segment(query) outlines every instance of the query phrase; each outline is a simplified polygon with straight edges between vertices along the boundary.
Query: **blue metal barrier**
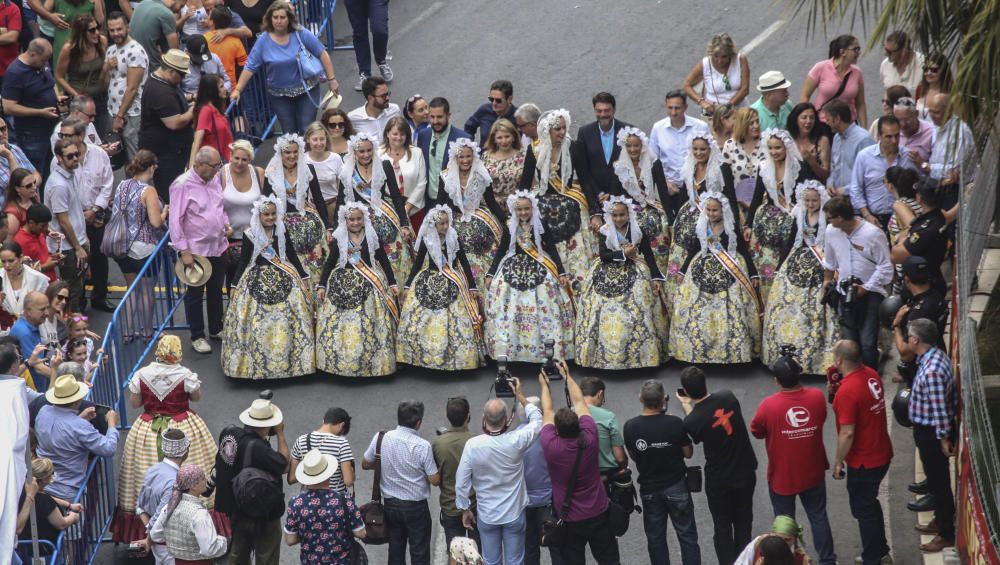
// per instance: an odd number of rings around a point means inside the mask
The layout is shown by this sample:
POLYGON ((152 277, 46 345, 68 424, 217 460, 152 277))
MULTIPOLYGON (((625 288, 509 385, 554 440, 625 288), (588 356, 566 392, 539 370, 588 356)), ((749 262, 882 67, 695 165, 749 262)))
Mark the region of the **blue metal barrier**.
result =
MULTIPOLYGON (((32 564, 33 552, 32 541, 18 541, 15 551, 18 556, 24 564, 32 564)), ((38 544, 42 555, 42 561, 47 565, 53 564, 53 555, 55 551, 55 545, 51 542, 47 540, 39 540, 38 544)), ((39 519, 43 518, 39 514, 39 519)))

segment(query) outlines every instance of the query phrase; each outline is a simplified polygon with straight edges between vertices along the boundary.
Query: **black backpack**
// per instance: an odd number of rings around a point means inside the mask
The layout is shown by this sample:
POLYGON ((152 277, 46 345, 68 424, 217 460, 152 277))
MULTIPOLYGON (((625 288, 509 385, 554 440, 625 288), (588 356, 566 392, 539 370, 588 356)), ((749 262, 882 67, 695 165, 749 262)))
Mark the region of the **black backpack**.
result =
POLYGON ((259 468, 253 467, 251 463, 253 450, 259 440, 252 438, 243 445, 244 452, 241 470, 231 479, 232 491, 236 510, 242 515, 252 519, 263 520, 273 520, 281 517, 285 510, 284 495, 280 479, 269 473, 259 468))

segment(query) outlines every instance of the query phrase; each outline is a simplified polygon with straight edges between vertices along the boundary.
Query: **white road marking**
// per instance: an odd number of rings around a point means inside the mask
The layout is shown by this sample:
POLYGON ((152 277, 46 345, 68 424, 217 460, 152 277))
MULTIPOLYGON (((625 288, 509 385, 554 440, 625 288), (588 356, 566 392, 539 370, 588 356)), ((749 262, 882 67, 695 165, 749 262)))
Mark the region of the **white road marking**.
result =
POLYGON ((421 24, 426 19, 445 6, 445 2, 440 0, 433 3, 416 17, 409 21, 407 24, 400 28, 398 32, 392 33, 390 30, 390 39, 389 44, 390 46, 395 43, 398 39, 421 24))
POLYGON ((745 45, 740 51, 746 55, 752 51, 789 22, 787 20, 779 19, 773 23, 763 31, 747 43, 745 45))
POLYGON ((434 556, 434 565, 447 565, 448 561, 448 550, 446 546, 446 538, 444 528, 440 525, 440 521, 434 521, 434 530, 438 533, 435 535, 431 535, 434 542, 431 549, 434 556))

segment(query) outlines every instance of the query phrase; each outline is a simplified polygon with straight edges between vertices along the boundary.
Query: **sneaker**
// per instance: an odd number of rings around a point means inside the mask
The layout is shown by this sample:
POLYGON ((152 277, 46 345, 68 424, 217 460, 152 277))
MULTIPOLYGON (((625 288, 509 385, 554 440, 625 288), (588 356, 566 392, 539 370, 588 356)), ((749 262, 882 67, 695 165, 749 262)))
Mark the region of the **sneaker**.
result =
POLYGON ((394 74, 392 70, 386 62, 384 62, 378 65, 379 71, 383 79, 387 82, 391 82, 394 78, 394 74))
POLYGON ((222 339, 222 334, 221 332, 219 333, 210 333, 209 335, 209 339, 216 341, 221 341, 222 339))
POLYGON ((212 352, 212 348, 208 341, 204 338, 198 338, 192 342, 192 347, 196 352, 204 354, 208 354, 212 352))
POLYGON ((359 76, 358 82, 356 84, 354 88, 355 91, 360 92, 362 91, 362 86, 363 82, 369 77, 366 74, 362 73, 359 76))
MULTIPOLYGON (((879 561, 880 565, 893 565, 893 561, 891 555, 887 555, 883 556, 879 561)), ((854 562, 859 565, 863 563, 863 558, 860 556, 856 556, 854 562)))

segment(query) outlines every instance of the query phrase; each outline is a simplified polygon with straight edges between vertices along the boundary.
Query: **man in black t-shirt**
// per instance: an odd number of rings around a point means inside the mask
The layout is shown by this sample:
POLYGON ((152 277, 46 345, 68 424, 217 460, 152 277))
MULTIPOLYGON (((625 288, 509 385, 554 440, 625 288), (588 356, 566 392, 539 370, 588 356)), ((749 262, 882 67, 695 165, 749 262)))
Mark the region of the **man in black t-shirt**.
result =
POLYGON ((172 48, 163 57, 161 66, 150 75, 143 88, 141 102, 139 148, 152 151, 159 159, 153 182, 162 201, 169 203, 169 188, 172 182, 184 172, 190 156, 193 137, 194 106, 188 104, 179 86, 190 65, 190 57, 186 52, 172 48))
POLYGON ((666 529, 668 516, 672 522, 680 544, 683 565, 698 565, 701 561, 692 497, 687 488, 685 459, 692 456, 693 448, 680 418, 666 414, 666 399, 662 382, 649 380, 642 385, 640 397, 643 407, 640 415, 627 421, 623 429, 625 446, 635 463, 638 471, 638 481, 643 510, 643 521, 651 563, 669 563, 666 529))
POLYGON ((681 372, 681 382, 685 395, 677 394, 686 415, 683 427, 694 443, 704 443, 705 457, 705 491, 714 527, 714 545, 719 565, 732 565, 741 550, 749 543, 752 533, 753 511, 753 496, 755 487, 757 462, 738 400, 730 390, 721 390, 709 395, 704 374, 698 367, 688 367, 681 372))

